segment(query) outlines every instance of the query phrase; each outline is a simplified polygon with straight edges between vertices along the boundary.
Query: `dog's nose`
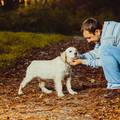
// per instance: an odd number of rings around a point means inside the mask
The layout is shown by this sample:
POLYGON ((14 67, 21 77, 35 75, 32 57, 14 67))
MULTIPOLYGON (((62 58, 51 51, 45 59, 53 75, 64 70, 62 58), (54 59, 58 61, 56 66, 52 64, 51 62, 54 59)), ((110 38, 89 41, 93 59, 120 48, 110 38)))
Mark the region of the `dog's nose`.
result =
POLYGON ((75 55, 76 56, 77 56, 77 52, 73 54, 75 55))

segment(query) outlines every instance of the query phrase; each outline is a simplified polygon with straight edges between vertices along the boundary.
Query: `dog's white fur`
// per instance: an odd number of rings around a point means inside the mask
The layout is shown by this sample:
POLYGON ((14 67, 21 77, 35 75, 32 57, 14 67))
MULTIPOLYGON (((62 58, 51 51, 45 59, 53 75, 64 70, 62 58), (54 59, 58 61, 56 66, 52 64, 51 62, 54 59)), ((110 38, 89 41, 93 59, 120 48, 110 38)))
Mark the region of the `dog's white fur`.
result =
POLYGON ((61 52, 61 56, 56 57, 55 59, 49 60, 41 60, 35 61, 35 60, 31 62, 31 63, 28 67, 27 69, 25 78, 23 80, 20 85, 18 93, 19 95, 23 94, 23 92, 22 90, 27 84, 28 83, 34 78, 36 77, 40 79, 42 79, 39 83, 39 87, 41 88, 42 92, 49 93, 53 92, 52 91, 47 89, 45 86, 45 81, 41 81, 45 79, 53 79, 53 80, 55 84, 55 88, 57 92, 57 95, 60 97, 64 96, 62 89, 62 81, 65 77, 66 75, 70 77, 67 78, 67 80, 66 84, 68 92, 73 95, 78 93, 74 91, 71 88, 71 68, 69 64, 73 58, 77 57, 78 53, 76 48, 72 47, 67 48, 62 54, 61 52))

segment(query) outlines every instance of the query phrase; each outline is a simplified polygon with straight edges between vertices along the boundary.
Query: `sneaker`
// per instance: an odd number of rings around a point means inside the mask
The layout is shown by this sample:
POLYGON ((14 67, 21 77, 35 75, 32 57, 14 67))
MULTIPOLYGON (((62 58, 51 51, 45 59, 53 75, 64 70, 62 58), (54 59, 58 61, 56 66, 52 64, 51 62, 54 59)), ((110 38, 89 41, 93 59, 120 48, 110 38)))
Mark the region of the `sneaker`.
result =
POLYGON ((120 92, 117 92, 120 90, 114 89, 112 91, 111 89, 108 93, 104 94, 104 98, 113 98, 117 96, 118 95, 120 95, 120 92))

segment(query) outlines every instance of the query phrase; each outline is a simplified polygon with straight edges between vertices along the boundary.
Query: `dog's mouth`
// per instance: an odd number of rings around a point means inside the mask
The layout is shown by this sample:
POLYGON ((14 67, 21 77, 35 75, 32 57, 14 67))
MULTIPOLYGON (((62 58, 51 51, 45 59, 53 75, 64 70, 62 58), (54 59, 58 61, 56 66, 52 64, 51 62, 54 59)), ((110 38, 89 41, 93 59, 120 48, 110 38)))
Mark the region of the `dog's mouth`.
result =
POLYGON ((74 57, 70 58, 67 62, 69 64, 73 61, 79 59, 79 57, 74 57))
POLYGON ((75 60, 80 58, 77 56, 73 57, 72 60, 75 60))

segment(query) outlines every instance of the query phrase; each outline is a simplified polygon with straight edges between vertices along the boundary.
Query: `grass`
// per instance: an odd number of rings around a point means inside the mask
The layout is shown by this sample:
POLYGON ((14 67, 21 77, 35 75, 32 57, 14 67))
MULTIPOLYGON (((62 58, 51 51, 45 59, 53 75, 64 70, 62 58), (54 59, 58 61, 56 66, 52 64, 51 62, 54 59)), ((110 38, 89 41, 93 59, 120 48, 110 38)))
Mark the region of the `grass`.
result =
POLYGON ((63 40, 69 40, 70 37, 59 34, 43 34, 33 33, 17 32, 18 33, 10 32, 0 32, 0 70, 1 70, 14 65, 15 60, 21 57, 23 57, 34 48, 43 47, 49 44, 63 40))

